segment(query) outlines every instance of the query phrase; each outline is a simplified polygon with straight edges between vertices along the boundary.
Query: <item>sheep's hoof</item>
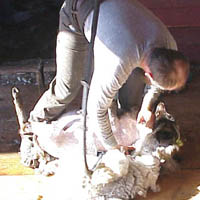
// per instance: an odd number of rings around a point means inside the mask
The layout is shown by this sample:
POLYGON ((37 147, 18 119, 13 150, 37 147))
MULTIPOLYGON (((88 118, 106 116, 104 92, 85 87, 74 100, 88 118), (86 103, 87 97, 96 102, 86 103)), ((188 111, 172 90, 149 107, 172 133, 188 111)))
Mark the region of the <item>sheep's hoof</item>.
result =
POLYGON ((161 189, 159 185, 154 185, 156 186, 152 187, 152 191, 155 192, 160 192, 161 189))

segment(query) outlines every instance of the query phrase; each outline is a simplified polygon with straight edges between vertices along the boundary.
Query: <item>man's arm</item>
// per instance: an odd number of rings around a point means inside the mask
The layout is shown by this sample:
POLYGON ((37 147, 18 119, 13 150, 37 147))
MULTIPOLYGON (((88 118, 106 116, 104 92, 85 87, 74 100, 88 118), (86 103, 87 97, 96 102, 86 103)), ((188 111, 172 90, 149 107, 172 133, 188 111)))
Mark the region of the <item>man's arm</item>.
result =
POLYGON ((142 104, 141 109, 138 115, 137 120, 138 123, 147 123, 145 124, 149 127, 151 127, 153 126, 154 116, 153 112, 154 112, 155 105, 158 100, 159 97, 161 96, 162 90, 156 87, 151 85, 144 97, 143 100, 142 104))
POLYGON ((94 120, 93 125, 95 125, 94 130, 96 134, 101 141, 103 145, 106 149, 115 148, 118 146, 115 138, 112 131, 110 122, 108 114, 108 108, 110 107, 113 100, 116 94, 121 87, 128 78, 132 70, 126 68, 120 64, 119 59, 115 55, 108 52, 104 49, 105 50, 96 55, 95 60, 95 69, 93 74, 92 81, 90 86, 90 90, 88 102, 88 112, 90 120, 94 120), (102 56, 103 53, 106 53, 106 55, 102 56), (109 57, 109 60, 104 58, 109 57))

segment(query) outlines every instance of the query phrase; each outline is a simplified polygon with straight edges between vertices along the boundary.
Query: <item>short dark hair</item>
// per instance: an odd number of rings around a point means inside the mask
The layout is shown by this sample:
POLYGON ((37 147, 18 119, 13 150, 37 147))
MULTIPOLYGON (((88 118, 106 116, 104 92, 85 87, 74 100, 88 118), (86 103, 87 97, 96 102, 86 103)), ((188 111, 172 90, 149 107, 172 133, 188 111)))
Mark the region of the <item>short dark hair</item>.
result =
POLYGON ((176 85, 177 81, 174 77, 173 75, 176 71, 175 62, 176 60, 180 60, 189 64, 188 59, 180 52, 175 50, 163 48, 155 48, 153 49, 152 49, 147 59, 147 65, 148 65, 151 72, 154 80, 161 86, 165 88, 172 87, 176 85))

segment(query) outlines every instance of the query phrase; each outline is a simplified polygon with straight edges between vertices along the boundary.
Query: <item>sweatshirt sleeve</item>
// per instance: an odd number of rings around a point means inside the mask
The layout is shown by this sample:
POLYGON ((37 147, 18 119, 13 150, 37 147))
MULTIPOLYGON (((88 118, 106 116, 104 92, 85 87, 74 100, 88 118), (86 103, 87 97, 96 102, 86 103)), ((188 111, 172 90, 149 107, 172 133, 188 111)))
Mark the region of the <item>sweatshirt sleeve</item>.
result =
POLYGON ((115 96, 118 91, 122 86, 127 79, 129 75, 131 70, 129 70, 117 62, 115 63, 114 59, 111 59, 109 63, 105 60, 105 62, 101 61, 102 66, 95 66, 96 68, 94 72, 90 88, 88 103, 88 111, 89 117, 92 121, 95 133, 106 149, 109 149, 116 146, 117 142, 113 134, 108 113, 108 110, 115 96))

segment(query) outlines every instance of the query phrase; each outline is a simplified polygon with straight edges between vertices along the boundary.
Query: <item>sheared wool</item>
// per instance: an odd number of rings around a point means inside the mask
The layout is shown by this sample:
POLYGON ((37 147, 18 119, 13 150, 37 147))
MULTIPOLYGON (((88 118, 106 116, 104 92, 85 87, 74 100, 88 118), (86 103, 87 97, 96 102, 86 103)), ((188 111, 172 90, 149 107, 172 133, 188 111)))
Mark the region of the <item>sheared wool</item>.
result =
MULTIPOLYGON (((118 150, 109 150, 103 157, 100 163, 99 163, 90 177, 86 176, 83 169, 79 164, 80 162, 78 152, 73 152, 73 156, 66 157, 62 159, 62 161, 58 170, 58 174, 55 175, 56 181, 53 183, 57 182, 62 183, 56 191, 54 187, 54 197, 59 198, 59 200, 75 200, 80 198, 83 200, 117 199, 126 200, 134 199, 135 196, 138 195, 145 197, 149 188, 155 192, 159 191, 160 189, 156 183, 159 176, 160 168, 160 162, 159 158, 152 155, 139 155, 135 157, 130 156, 126 156, 118 150)), ((94 163, 95 158, 91 155, 88 159, 89 163, 94 163)), ((52 194, 49 198, 44 198, 44 200, 49 200, 54 199, 52 194)))

